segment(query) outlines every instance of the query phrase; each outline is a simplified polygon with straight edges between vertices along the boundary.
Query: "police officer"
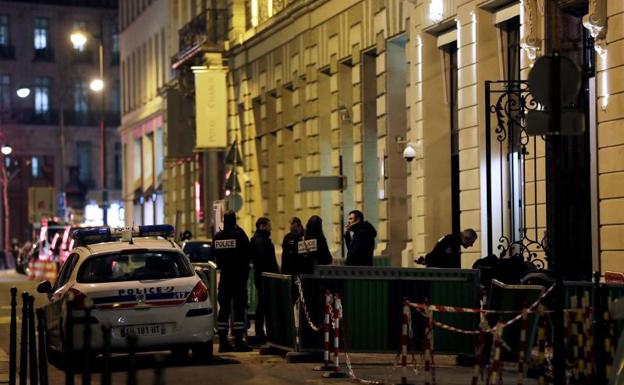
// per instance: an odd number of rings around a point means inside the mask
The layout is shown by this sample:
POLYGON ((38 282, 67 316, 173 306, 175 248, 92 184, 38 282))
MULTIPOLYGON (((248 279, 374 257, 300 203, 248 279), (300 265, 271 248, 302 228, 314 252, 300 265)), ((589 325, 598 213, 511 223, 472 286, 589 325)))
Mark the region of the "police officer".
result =
POLYGON ((296 264, 296 274, 312 274, 316 265, 327 265, 332 263, 332 258, 322 227, 322 219, 316 215, 312 215, 309 219, 306 225, 305 234, 302 240, 298 241, 296 264))
POLYGON ((440 239, 436 244, 431 252, 426 255, 424 259, 427 267, 448 268, 461 268, 461 247, 467 248, 473 245, 477 238, 475 230, 468 228, 457 234, 449 234, 440 239))
POLYGON ((258 343, 262 344, 266 342, 266 336, 264 331, 265 307, 265 297, 262 276, 262 272, 278 273, 279 270, 275 254, 275 248, 270 237, 271 233, 271 223, 269 219, 265 217, 261 217, 256 222, 256 231, 251 240, 252 260, 254 268, 254 282, 258 295, 258 301, 255 316, 255 330, 258 343))
POLYGON ((293 217, 289 222, 290 226, 290 231, 284 238, 282 242, 282 259, 281 274, 295 274, 297 269, 296 262, 298 246, 298 242, 303 238, 304 230, 301 220, 297 217, 293 217))
POLYGON ((247 281, 249 272, 250 254, 250 242, 244 231, 236 225, 236 214, 230 210, 224 213, 223 221, 224 229, 214 236, 211 251, 221 272, 218 291, 219 310, 217 320, 217 327, 220 343, 219 352, 229 352, 234 350, 243 352, 252 350, 243 339, 243 333, 245 329, 245 313, 247 298, 247 281), (228 342, 228 333, 230 311, 233 311, 233 330, 235 338, 235 348, 228 342))

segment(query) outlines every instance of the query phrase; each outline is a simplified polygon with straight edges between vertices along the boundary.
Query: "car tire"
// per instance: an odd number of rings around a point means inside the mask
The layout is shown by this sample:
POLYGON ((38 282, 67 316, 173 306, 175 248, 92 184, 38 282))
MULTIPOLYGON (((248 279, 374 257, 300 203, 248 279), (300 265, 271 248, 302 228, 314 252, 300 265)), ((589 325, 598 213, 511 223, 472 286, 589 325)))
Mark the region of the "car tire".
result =
POLYGON ((187 359, 188 353, 188 348, 186 347, 174 347, 172 348, 171 349, 171 358, 173 362, 183 362, 187 359))
POLYGON ((213 356, 213 344, 212 340, 207 342, 193 346, 192 351, 192 357, 195 362, 206 363, 211 361, 213 356))

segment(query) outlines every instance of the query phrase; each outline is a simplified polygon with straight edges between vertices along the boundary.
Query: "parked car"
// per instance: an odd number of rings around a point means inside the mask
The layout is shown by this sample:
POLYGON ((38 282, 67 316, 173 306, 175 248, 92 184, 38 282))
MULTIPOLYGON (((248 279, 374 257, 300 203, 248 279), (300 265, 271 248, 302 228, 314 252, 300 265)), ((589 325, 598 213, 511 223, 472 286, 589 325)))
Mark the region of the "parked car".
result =
POLYGON ((39 293, 48 293, 49 301, 44 307, 47 323, 47 341, 48 353, 53 364, 68 358, 67 321, 70 307, 72 319, 82 320, 72 326, 73 345, 70 349, 78 354, 84 353, 83 335, 85 322, 84 309, 92 303, 93 307, 89 321, 92 335, 91 346, 94 355, 100 352, 103 346, 103 333, 100 325, 110 325, 111 351, 123 352, 127 350, 127 337, 132 334, 138 337, 137 350, 144 351, 170 349, 177 355, 185 356, 190 348, 194 358, 205 360, 212 356, 213 325, 213 309, 206 286, 198 276, 178 245, 169 238, 173 233, 173 227, 168 225, 144 226, 121 230, 102 227, 75 230, 73 236, 77 247, 72 250, 62 267, 54 286, 48 281, 41 282, 37 289, 39 293))
POLYGON ((183 251, 188 257, 191 263, 204 263, 213 260, 210 256, 210 253, 212 242, 208 240, 195 239, 186 241, 182 245, 183 251))

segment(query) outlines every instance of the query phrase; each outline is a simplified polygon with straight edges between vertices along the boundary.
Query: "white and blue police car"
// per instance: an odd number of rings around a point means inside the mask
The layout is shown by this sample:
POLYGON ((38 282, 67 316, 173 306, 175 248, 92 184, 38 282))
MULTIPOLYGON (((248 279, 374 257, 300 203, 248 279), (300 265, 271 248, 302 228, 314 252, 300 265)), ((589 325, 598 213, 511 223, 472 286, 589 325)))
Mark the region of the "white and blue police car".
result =
POLYGON ((174 228, 168 224, 127 228, 99 227, 75 230, 73 234, 76 246, 70 253, 54 284, 44 280, 37 288, 38 292, 48 294, 49 302, 44 307, 46 318, 48 352, 53 357, 71 359, 68 354, 75 353, 80 354, 84 349, 84 332, 86 323, 90 323, 90 348, 93 355, 103 350, 103 330, 110 330, 110 346, 112 352, 125 352, 128 348, 127 337, 131 335, 138 336, 136 350, 143 351, 171 350, 175 356, 187 355, 190 348, 196 359, 209 359, 212 355, 214 316, 207 286, 195 272, 190 262, 178 245, 172 239, 174 228), (68 328, 68 309, 71 309, 71 328, 68 328), (89 318, 85 316, 87 306, 91 309, 89 318))

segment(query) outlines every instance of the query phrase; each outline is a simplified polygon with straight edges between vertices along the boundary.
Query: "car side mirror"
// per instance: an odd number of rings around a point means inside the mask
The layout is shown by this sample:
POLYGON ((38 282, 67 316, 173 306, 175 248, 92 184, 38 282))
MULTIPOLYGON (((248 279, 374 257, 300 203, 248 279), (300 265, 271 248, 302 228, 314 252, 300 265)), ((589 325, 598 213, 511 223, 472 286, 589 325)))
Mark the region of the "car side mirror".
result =
POLYGON ((38 293, 47 294, 51 294, 52 292, 52 284, 47 280, 40 282, 37 286, 37 291, 38 293))

